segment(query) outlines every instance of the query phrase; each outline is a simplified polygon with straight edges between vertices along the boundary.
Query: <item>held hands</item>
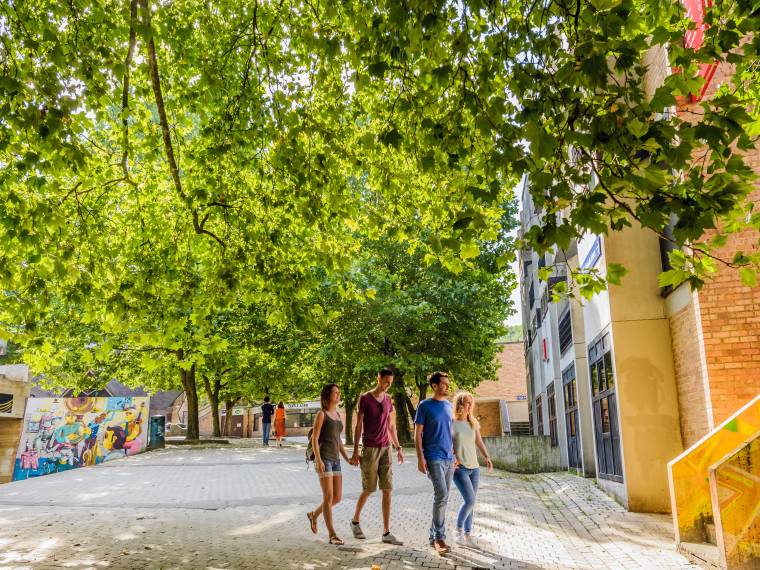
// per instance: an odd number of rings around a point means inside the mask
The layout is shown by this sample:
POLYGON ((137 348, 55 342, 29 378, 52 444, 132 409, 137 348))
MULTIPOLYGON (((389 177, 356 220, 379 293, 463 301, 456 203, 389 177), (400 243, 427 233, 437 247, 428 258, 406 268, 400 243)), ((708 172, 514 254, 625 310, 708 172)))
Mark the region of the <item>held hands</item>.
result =
POLYGON ((351 457, 348 461, 351 465, 355 466, 359 465, 360 461, 360 457, 357 451, 354 451, 354 452, 351 457))

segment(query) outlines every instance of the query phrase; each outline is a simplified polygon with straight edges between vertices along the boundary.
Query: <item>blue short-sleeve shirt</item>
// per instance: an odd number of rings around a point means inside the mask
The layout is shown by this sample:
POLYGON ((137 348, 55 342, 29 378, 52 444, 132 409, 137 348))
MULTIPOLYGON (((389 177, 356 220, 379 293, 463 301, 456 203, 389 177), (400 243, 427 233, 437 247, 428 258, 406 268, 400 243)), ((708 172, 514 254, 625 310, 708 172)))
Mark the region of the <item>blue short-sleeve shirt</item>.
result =
POLYGON ((450 461, 454 460, 452 434, 453 408, 448 400, 436 400, 430 397, 419 404, 415 418, 415 424, 423 426, 422 440, 423 454, 427 461, 450 461))

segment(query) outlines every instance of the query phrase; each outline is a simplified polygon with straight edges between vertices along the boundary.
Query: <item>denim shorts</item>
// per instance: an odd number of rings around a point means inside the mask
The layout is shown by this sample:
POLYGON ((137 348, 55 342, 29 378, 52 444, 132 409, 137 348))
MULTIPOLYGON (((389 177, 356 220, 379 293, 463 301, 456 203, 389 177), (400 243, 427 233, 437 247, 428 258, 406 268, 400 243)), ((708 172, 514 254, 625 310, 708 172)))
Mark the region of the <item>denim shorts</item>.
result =
POLYGON ((324 472, 319 474, 320 478, 325 477, 329 477, 338 476, 342 475, 341 464, 340 460, 335 460, 323 459, 324 467, 325 467, 324 472))

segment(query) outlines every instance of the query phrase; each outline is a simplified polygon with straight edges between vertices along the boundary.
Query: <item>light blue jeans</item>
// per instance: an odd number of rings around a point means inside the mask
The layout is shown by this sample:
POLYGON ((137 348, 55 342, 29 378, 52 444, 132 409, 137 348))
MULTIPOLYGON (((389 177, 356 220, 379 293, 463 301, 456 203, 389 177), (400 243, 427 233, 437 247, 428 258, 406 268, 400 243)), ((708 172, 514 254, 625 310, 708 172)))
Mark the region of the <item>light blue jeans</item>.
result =
POLYGON ((270 435, 271 429, 271 422, 264 422, 262 423, 263 433, 263 444, 268 447, 270 435))
POLYGON ((479 484, 479 468, 468 468, 461 466, 455 470, 453 479, 456 486, 462 496, 464 501, 458 512, 456 528, 461 529, 466 533, 470 533, 473 525, 473 515, 477 491, 479 484))
POLYGON ((445 540, 446 536, 445 529, 445 517, 448 498, 454 471, 453 466, 453 461, 428 461, 427 466, 428 476, 433 484, 434 496, 432 522, 429 539, 431 543, 436 539, 445 540))

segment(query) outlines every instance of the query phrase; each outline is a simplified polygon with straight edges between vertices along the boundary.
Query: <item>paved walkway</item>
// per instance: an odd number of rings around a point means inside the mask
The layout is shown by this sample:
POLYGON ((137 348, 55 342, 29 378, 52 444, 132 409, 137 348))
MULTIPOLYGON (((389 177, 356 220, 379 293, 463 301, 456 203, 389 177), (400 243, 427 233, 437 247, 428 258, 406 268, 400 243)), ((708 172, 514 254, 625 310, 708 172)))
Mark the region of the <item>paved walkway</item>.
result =
MULTIPOLYGON (((368 541, 351 540, 348 524, 361 485, 358 470, 345 465, 344 501, 336 507, 337 528, 348 543, 340 548, 327 544, 323 528, 316 537, 308 531, 305 513, 318 502, 318 484, 313 469, 306 471, 301 449, 233 447, 204 449, 182 448, 152 452, 102 465, 0 486, 0 568, 141 568, 368 569, 375 563, 383 569, 442 568, 663 569, 694 568, 674 550, 669 516, 629 514, 595 487, 594 483, 568 474, 525 476, 501 473, 483 477, 475 521, 483 549, 456 548, 447 558, 438 558, 426 543, 432 496, 430 482, 416 471, 416 461, 395 467, 393 530, 406 544, 398 548, 380 543, 380 498, 372 498, 365 510, 363 525, 368 541)), ((461 499, 453 488, 448 517, 450 528, 461 499)))

